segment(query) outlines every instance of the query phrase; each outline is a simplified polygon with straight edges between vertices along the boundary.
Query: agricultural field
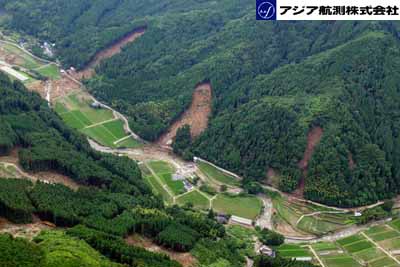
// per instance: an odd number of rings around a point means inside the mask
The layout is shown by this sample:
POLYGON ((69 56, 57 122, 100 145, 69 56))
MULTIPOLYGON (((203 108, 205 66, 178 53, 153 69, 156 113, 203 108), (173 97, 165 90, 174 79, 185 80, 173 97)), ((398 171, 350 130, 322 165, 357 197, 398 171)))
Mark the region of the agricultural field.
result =
POLYGON ((355 220, 353 214, 339 212, 335 210, 299 201, 294 199, 290 199, 284 196, 273 194, 271 196, 276 213, 275 216, 278 222, 279 221, 283 220, 301 233, 305 233, 318 236, 346 228, 354 224, 355 220))
POLYGON ((218 194, 212 203, 212 206, 215 211, 233 215, 253 220, 260 214, 262 207, 262 203, 260 199, 254 196, 233 196, 226 194, 218 194))
POLYGON ((312 258, 312 254, 308 248, 304 245, 290 244, 283 244, 285 245, 281 245, 277 250, 278 254, 283 257, 286 258, 292 259, 299 258, 308 258, 306 257, 312 258))
POLYGON ((102 145, 114 148, 131 148, 138 147, 139 143, 127 134, 124 129, 122 121, 115 118, 112 111, 104 108, 95 108, 91 107, 92 100, 87 96, 82 93, 75 93, 58 99, 55 105, 55 110, 62 118, 67 125, 76 129, 102 145))
POLYGON ((3 55, 6 57, 4 61, 9 62, 13 65, 17 65, 30 70, 35 69, 40 67, 44 64, 43 63, 37 60, 19 48, 13 45, 6 43, 0 43, 0 59, 3 55))
POLYGON ((277 249, 278 253, 284 257, 290 258, 303 257, 310 255, 315 258, 318 257, 325 267, 360 267, 364 266, 373 267, 400 267, 400 231, 396 228, 400 223, 400 218, 382 225, 373 226, 362 232, 345 238, 340 239, 335 242, 322 242, 310 244, 294 245, 291 244, 282 246, 277 249), (311 248, 315 251, 315 256, 311 249, 311 248))
POLYGON ((240 181, 236 178, 225 173, 219 170, 213 166, 204 162, 200 161, 196 163, 201 172, 208 177, 211 181, 211 182, 215 181, 218 183, 233 186, 240 186, 240 181))

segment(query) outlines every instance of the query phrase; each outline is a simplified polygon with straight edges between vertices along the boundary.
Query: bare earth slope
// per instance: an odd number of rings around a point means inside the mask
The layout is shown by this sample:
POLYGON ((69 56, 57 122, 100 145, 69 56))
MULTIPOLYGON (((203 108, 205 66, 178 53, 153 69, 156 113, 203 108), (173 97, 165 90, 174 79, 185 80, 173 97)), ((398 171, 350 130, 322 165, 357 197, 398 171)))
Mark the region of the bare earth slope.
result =
POLYGON ((171 125, 169 129, 165 134, 161 136, 157 143, 162 146, 167 146, 171 144, 173 139, 175 136, 178 129, 185 125, 191 125, 191 133, 192 137, 196 137, 200 135, 207 127, 210 113, 211 113, 212 92, 211 83, 202 83, 197 86, 193 94, 191 106, 183 114, 180 118, 171 125))
POLYGON ((138 38, 145 33, 145 27, 141 27, 133 31, 124 37, 108 47, 98 52, 94 57, 87 65, 83 70, 75 74, 75 78, 79 80, 91 78, 94 75, 96 66, 99 65, 102 60, 110 58, 115 55, 121 52, 122 48, 126 45, 134 41, 138 38))

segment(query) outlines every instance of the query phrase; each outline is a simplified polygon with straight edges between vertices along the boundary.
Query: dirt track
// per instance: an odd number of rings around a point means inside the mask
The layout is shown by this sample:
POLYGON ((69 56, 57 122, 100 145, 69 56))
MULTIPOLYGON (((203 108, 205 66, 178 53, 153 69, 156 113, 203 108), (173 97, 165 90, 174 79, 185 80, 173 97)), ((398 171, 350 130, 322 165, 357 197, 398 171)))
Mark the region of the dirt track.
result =
POLYGON ((168 132, 161 136, 157 142, 160 146, 169 146, 176 135, 178 129, 185 125, 191 125, 191 133, 192 137, 197 137, 207 128, 208 124, 209 116, 211 112, 212 92, 211 83, 202 83, 196 87, 192 97, 192 101, 191 105, 188 110, 186 110, 180 118, 170 126, 168 132))

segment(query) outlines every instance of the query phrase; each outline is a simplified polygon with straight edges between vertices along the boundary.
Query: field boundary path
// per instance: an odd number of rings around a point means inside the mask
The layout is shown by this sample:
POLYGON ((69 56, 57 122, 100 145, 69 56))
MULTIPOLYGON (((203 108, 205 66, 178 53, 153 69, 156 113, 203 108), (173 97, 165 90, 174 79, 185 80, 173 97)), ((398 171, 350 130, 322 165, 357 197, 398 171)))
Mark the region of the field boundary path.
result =
POLYGON ((156 172, 147 164, 149 163, 144 163, 144 164, 154 177, 161 186, 163 187, 173 200, 173 204, 177 203, 176 202, 176 197, 171 191, 167 184, 164 184, 161 179, 156 172))
POLYGON ((309 245, 307 246, 317 260, 322 267, 326 267, 326 266, 319 257, 315 250, 312 248, 313 247, 309 245))
POLYGON ((384 253, 392 259, 398 264, 400 265, 400 261, 385 249, 376 242, 363 232, 360 234, 363 235, 368 241, 372 243, 384 253))

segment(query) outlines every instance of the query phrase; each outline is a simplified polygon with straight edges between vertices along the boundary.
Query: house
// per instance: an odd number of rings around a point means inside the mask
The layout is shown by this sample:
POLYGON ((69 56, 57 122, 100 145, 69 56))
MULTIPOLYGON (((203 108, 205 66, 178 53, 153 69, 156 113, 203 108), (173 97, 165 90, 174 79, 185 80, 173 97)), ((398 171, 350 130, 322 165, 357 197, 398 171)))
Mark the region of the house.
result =
POLYGON ((269 247, 265 245, 264 245, 260 247, 259 252, 260 254, 265 255, 271 257, 275 257, 276 255, 275 251, 273 250, 269 247))
POLYGON ((95 109, 100 109, 101 108, 101 104, 98 102, 94 101, 93 104, 92 102, 90 106, 95 109))
POLYGON ((225 214, 221 213, 220 213, 216 215, 215 218, 218 223, 223 224, 228 224, 229 220, 229 216, 225 214))
POLYGON ((308 262, 312 261, 312 257, 293 257, 292 260, 300 261, 304 262, 308 262))
POLYGON ((183 180, 183 183, 186 190, 189 191, 193 190, 194 188, 192 184, 186 180, 183 180))

